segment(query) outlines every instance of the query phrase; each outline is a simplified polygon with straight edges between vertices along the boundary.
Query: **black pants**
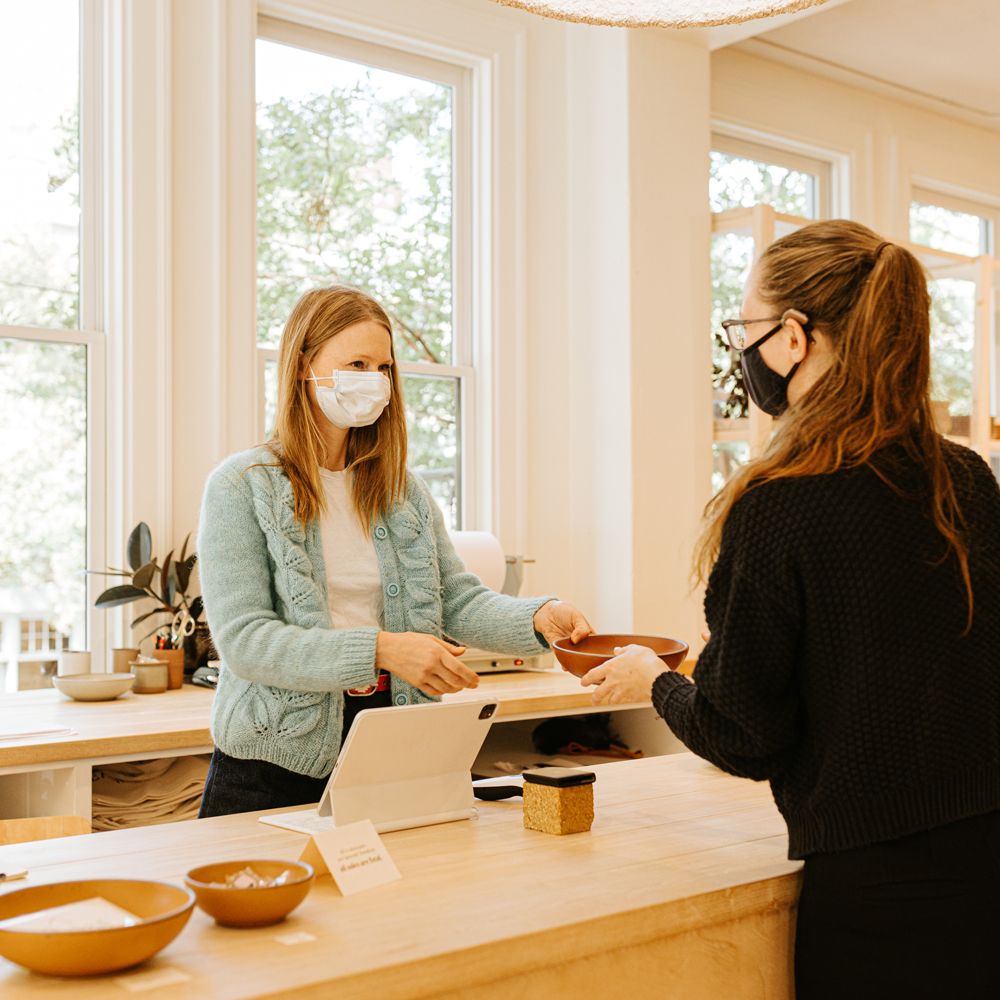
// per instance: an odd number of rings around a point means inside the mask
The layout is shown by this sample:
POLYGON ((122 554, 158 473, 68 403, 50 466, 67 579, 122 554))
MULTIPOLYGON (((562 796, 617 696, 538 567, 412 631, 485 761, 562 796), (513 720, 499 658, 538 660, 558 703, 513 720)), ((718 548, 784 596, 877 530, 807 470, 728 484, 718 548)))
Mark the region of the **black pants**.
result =
POLYGON ((806 859, 798 915, 795 968, 797 1000, 943 1000, 994 1000, 1000 996, 1000 812, 994 812, 889 842, 834 854, 814 856, 806 859))
POLYGON ((216 748, 212 755, 198 818, 318 803, 323 793, 328 778, 312 778, 265 761, 234 758, 216 748))
MULTIPOLYGON (((233 758, 216 748, 211 760, 198 818, 318 803, 322 796, 328 777, 312 778, 264 761, 233 758)), ((387 690, 364 696, 345 695, 342 728, 342 746, 358 713, 366 709, 390 707, 391 693, 387 690)))

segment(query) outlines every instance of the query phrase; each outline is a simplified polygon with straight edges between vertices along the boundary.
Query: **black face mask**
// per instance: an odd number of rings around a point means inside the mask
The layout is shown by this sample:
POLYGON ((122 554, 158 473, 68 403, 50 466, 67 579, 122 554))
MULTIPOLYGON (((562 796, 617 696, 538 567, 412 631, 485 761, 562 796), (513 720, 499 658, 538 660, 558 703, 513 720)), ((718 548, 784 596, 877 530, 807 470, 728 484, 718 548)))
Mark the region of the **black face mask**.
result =
POLYGON ((767 340, 784 327, 783 321, 773 328, 761 338, 743 350, 741 357, 743 381, 750 399, 764 412, 773 417, 780 417, 788 407, 787 389, 801 362, 796 363, 786 375, 780 375, 768 366, 759 352, 760 346, 767 340))

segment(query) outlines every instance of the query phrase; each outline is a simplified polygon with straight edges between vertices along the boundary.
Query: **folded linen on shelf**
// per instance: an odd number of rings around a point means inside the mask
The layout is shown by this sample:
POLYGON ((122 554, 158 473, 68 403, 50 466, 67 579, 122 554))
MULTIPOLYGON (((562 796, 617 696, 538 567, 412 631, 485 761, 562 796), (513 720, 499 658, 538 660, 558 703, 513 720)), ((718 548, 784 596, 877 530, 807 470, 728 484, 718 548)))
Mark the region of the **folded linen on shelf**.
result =
POLYGON ((93 773, 92 800, 93 830, 98 831, 167 823, 196 817, 208 769, 208 758, 203 756, 187 756, 109 765, 95 768, 93 773))

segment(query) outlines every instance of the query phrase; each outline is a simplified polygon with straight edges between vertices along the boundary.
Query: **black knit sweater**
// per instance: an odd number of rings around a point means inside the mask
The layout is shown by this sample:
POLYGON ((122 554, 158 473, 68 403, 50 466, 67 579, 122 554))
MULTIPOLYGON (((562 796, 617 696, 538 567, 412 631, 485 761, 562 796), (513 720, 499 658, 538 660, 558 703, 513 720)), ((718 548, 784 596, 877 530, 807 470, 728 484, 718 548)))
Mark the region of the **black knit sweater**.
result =
POLYGON ((690 749, 730 773, 770 782, 775 800, 788 825, 790 858, 865 846, 1000 808, 1000 491, 988 466, 973 451, 945 442, 945 451, 966 523, 975 604, 972 630, 965 636, 967 601, 956 558, 945 558, 945 544, 929 518, 926 481, 898 452, 884 451, 876 464, 903 493, 893 490, 868 466, 820 476, 772 481, 745 494, 731 509, 705 599, 706 619, 712 634, 697 664, 693 684, 679 674, 662 674, 653 685, 655 709, 690 749))

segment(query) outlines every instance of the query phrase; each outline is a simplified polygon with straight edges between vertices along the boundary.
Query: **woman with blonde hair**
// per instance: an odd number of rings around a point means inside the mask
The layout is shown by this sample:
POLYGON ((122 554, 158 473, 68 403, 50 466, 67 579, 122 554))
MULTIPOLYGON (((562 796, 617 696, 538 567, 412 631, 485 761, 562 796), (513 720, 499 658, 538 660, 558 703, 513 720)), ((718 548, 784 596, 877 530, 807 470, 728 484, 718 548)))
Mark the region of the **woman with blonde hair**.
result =
POLYGON ((930 302, 924 272, 913 254, 851 221, 811 223, 767 247, 747 283, 742 318, 724 323, 733 350, 741 351, 744 381, 752 401, 780 420, 765 454, 745 466, 710 503, 700 555, 708 580, 704 609, 711 633, 691 681, 662 667, 650 651, 633 646, 582 680, 598 686, 596 701, 634 700, 651 694, 657 711, 690 749, 732 774, 769 782, 789 831, 789 856, 805 860, 796 939, 797 998, 983 997, 1000 995, 1000 668, 1000 491, 988 465, 976 453, 937 434, 930 405, 930 302))
POLYGON ((589 635, 589 624, 572 605, 547 597, 519 599, 494 593, 464 569, 426 485, 406 468, 407 438, 404 406, 389 317, 376 301, 359 290, 339 286, 306 292, 294 307, 281 337, 278 366, 278 403, 273 435, 267 445, 229 457, 210 476, 205 491, 198 540, 201 580, 209 626, 222 663, 211 723, 215 747, 201 807, 202 816, 318 802, 354 716, 363 708, 420 703, 478 684, 478 676, 459 659, 464 650, 443 637, 518 656, 535 655, 556 639, 589 635))

